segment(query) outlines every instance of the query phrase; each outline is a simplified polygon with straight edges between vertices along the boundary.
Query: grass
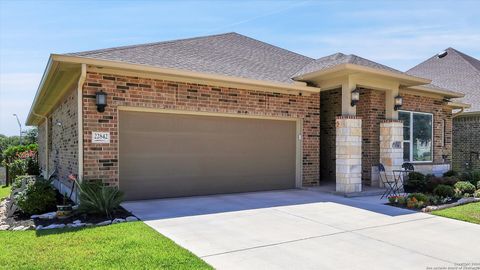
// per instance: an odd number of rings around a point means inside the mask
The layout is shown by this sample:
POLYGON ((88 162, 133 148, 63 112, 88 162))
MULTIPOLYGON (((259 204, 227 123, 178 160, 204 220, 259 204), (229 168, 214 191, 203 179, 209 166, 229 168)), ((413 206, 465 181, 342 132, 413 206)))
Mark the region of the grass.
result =
POLYGON ((473 223, 480 224, 480 202, 476 202, 445 209, 431 212, 433 214, 439 216, 455 219, 473 223))
POLYGON ((8 231, 0 232, 0 269, 7 269, 212 269, 210 266, 197 257, 141 222, 129 222, 109 226, 78 229, 48 230, 40 231, 24 231, 20 232, 8 231))
POLYGON ((11 191, 11 186, 0 186, 0 200, 4 198, 9 196, 11 191))

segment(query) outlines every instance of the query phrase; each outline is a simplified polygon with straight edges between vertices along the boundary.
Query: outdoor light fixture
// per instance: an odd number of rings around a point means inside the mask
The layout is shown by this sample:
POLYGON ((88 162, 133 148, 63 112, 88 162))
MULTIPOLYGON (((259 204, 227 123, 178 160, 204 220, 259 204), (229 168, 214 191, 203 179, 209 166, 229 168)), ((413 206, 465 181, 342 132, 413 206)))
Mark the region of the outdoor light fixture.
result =
POLYGON ((97 93, 96 91, 96 101, 97 111, 100 112, 104 112, 107 105, 107 93, 106 93, 102 91, 98 91, 97 93))
POLYGON ((358 89, 356 89, 351 92, 351 105, 352 107, 356 106, 356 105, 358 102, 360 97, 360 93, 358 89))
POLYGON ((402 107, 403 103, 403 98, 400 96, 396 96, 394 99, 394 110, 396 111, 402 107))

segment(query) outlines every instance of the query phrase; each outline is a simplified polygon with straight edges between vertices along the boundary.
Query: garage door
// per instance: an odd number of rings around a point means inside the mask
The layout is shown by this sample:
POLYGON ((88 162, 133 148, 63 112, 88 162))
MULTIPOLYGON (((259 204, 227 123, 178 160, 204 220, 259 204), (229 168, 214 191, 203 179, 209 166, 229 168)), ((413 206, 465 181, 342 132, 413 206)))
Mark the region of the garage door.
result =
POLYGON ((219 116, 163 113, 119 111, 119 147, 120 153, 119 162, 119 187, 125 194, 125 199, 130 200, 187 196, 254 191, 295 188, 296 148, 296 122, 285 120, 270 120, 219 116))

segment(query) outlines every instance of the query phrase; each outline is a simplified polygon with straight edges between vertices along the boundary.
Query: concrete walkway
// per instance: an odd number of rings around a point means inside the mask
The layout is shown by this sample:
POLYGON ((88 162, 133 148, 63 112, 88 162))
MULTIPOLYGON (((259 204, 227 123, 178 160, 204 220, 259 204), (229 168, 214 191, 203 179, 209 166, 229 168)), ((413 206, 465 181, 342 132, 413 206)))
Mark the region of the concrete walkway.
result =
POLYGON ((368 197, 346 198, 325 193, 305 190, 275 191, 143 201, 127 202, 122 205, 153 228, 203 259, 217 269, 429 269, 426 267, 453 266, 457 263, 475 263, 480 267, 480 226, 468 223, 383 205, 378 197, 368 197))

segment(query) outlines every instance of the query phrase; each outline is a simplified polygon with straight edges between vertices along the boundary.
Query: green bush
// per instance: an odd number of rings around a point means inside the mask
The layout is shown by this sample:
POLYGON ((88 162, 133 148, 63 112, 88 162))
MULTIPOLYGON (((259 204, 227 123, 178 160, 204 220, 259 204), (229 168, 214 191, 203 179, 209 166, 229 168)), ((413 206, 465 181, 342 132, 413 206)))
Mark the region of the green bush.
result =
POLYGON ((416 172, 413 172, 409 173, 407 181, 404 184, 404 188, 405 192, 424 192, 426 188, 427 183, 424 175, 420 173, 416 172))
POLYGON ((92 182, 82 182, 79 186, 80 191, 79 196, 80 201, 79 210, 85 213, 105 215, 107 218, 111 218, 112 214, 119 206, 123 199, 123 193, 116 187, 109 187, 104 185, 100 183, 92 182))
POLYGON ((471 183, 475 186, 480 182, 480 170, 476 170, 474 171, 469 171, 463 172, 460 176, 460 180, 463 181, 467 181, 471 183))
POLYGON ((27 214, 39 214, 55 208, 56 198, 56 193, 52 186, 50 181, 45 180, 41 178, 31 178, 27 180, 25 189, 19 192, 14 195, 15 201, 21 211, 27 214))
POLYGON ((479 189, 480 191, 480 181, 478 182, 477 183, 477 189, 479 189))
POLYGON ((476 190, 473 196, 476 198, 480 198, 480 189, 478 190, 476 190))
POLYGON ((463 181, 459 181, 461 182, 458 182, 454 185, 455 189, 458 194, 458 195, 465 196, 465 195, 469 196, 474 194, 476 189, 474 185, 469 182, 463 181))
POLYGON ((455 192, 454 188, 448 185, 440 184, 433 190, 433 194, 442 198, 450 198, 454 197, 455 193, 455 192))
POLYGON ((413 199, 414 197, 417 201, 426 203, 430 201, 429 200, 428 196, 422 193, 412 193, 407 196, 408 199, 413 199))
POLYGON ((458 175, 458 173, 457 172, 453 170, 450 170, 446 172, 442 175, 445 177, 459 176, 458 175))
POLYGON ((437 186, 442 185, 454 186, 458 181, 459 180, 455 177, 432 177, 428 179, 426 187, 426 192, 433 193, 433 191, 437 186))
POLYGON ((21 159, 17 159, 7 164, 8 167, 9 179, 16 179, 17 177, 22 176, 27 174, 27 160, 21 159))

